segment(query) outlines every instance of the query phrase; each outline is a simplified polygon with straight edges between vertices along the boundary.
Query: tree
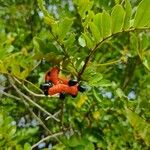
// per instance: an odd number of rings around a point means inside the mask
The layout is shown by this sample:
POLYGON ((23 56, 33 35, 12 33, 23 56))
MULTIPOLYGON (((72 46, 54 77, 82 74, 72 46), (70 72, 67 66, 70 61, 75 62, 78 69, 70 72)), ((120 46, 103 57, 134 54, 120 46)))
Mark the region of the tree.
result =
POLYGON ((51 146, 55 149, 87 149, 91 150, 98 149, 147 149, 150 145, 150 131, 149 118, 150 96, 149 92, 150 88, 150 36, 149 32, 150 26, 150 4, 149 0, 137 0, 135 3, 128 0, 113 0, 104 1, 93 0, 53 1, 35 0, 31 1, 27 0, 2 0, 0 3, 0 95, 0 147, 3 149, 33 149, 39 147, 46 147, 51 146), (44 82, 44 75, 47 70, 53 66, 57 66, 61 69, 61 73, 73 79, 77 79, 79 83, 86 86, 86 92, 77 94, 79 95, 75 98, 68 96, 63 101, 56 97, 51 96, 46 97, 40 89, 40 84, 44 82))

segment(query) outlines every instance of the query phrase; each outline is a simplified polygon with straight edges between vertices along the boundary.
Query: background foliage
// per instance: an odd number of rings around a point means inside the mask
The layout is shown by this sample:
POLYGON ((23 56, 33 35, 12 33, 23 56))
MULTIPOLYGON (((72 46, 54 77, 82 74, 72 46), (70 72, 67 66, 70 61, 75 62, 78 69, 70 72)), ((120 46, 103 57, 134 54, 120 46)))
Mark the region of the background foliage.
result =
POLYGON ((72 149, 81 150, 86 149, 90 150, 99 149, 124 149, 147 150, 150 145, 150 110, 150 31, 150 4, 149 0, 135 0, 130 2, 129 0, 90 0, 37 0, 1 0, 0 3, 0 149, 9 150, 15 149, 18 150, 42 149, 65 150, 72 149), (61 69, 61 74, 76 79, 87 88, 85 93, 79 93, 77 97, 73 98, 69 96, 63 101, 56 97, 45 97, 39 87, 44 80, 44 74, 50 67, 58 65, 61 69))

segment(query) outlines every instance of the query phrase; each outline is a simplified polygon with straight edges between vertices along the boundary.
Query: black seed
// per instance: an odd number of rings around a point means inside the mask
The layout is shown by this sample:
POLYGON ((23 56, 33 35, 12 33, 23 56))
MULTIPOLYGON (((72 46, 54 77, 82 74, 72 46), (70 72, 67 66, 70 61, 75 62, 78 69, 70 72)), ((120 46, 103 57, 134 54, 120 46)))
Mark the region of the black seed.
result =
POLYGON ((86 88, 82 86, 79 85, 78 88, 79 91, 82 92, 86 91, 86 88))
POLYGON ((45 90, 44 93, 47 97, 48 95, 48 90, 45 90))
POLYGON ((74 98, 78 95, 70 95, 74 98))
POLYGON ((49 77, 51 73, 50 74, 50 70, 47 74, 49 77))
POLYGON ((59 98, 62 100, 64 100, 66 95, 65 93, 60 93, 59 98))
POLYGON ((77 84, 79 82, 76 80, 69 80, 68 84, 69 86, 73 86, 77 84))

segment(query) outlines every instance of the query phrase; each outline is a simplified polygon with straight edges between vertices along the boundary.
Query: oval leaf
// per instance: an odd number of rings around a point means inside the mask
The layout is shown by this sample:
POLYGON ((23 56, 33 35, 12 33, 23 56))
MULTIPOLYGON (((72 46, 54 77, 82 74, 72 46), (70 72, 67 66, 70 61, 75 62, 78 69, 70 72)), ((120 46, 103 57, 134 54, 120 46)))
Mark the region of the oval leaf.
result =
POLYGON ((111 18, 109 14, 109 12, 108 14, 105 10, 102 14, 102 22, 103 34, 103 38, 105 38, 111 35, 111 18))
POLYGON ((150 1, 148 0, 145 0, 141 1, 137 9, 135 16, 134 23, 134 27, 138 28, 143 27, 149 24, 150 20, 150 1))
POLYGON ((129 0, 125 0, 125 13, 126 11, 124 22, 124 29, 128 29, 130 26, 130 22, 132 10, 131 4, 129 0))
POLYGON ((112 33, 116 33, 121 31, 124 23, 125 16, 125 12, 122 6, 123 5, 118 5, 114 6, 114 7, 112 11, 111 18, 112 16, 112 33))

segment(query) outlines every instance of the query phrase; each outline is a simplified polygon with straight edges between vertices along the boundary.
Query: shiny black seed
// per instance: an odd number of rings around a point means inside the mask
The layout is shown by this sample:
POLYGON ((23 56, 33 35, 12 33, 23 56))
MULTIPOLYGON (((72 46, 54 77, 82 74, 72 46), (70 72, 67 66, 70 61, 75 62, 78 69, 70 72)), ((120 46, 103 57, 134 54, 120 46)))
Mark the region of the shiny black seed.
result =
POLYGON ((79 82, 76 80, 69 80, 68 84, 69 86, 73 86, 77 84, 79 82))

